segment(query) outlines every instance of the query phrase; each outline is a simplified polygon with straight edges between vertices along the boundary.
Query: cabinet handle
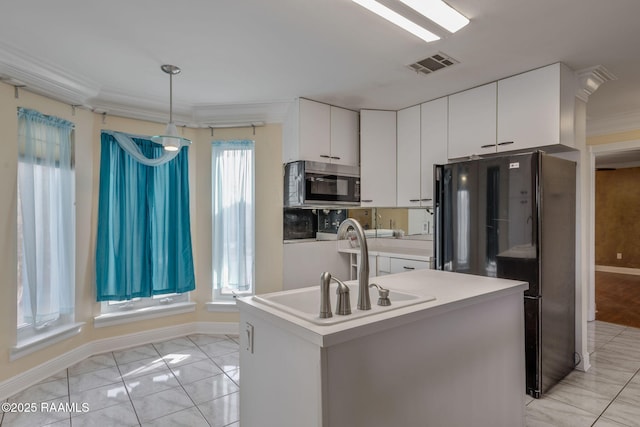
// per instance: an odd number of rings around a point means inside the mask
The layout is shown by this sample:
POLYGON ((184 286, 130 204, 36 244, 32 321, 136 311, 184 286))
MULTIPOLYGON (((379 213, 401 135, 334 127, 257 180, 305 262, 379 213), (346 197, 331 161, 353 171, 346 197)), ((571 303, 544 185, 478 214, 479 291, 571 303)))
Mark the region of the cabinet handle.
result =
POLYGON ((512 144, 515 142, 513 141, 504 141, 506 142, 501 142, 496 145, 501 146, 512 144))
POLYGON ((336 156, 330 156, 331 159, 340 160, 341 158, 342 157, 336 156))
POLYGON ((402 267, 406 270, 415 270, 415 267, 412 267, 404 266, 402 267))
POLYGON ((432 198, 424 198, 422 199, 420 200, 422 201, 432 201, 432 198))
POLYGON ((418 202, 421 200, 419 199, 411 199, 408 201, 413 202, 418 202))
POLYGON ((327 155, 320 155, 321 158, 326 158, 328 159, 332 157, 328 155, 327 155))
POLYGON ((494 147, 498 144, 486 144, 484 145, 483 145, 479 148, 487 148, 494 147))
POLYGON ((363 199, 362 198, 361 203, 370 203, 374 201, 371 199, 363 199))

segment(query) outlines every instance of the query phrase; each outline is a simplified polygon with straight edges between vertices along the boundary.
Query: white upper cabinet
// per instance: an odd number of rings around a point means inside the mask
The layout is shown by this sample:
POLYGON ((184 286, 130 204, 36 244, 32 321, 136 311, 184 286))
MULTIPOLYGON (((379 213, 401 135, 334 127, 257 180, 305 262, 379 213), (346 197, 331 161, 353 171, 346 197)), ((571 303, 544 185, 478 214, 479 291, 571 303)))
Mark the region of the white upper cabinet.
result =
POLYGON ((397 111, 397 206, 403 207, 416 206, 420 206, 421 196, 421 122, 420 105, 397 111))
POLYGON ((421 104, 421 198, 421 206, 432 206, 433 202, 433 164, 446 164, 448 161, 447 153, 448 143, 448 127, 447 123, 448 113, 448 97, 438 99, 421 104))
POLYGON ((359 166, 359 155, 358 112, 306 99, 300 98, 295 104, 289 117, 285 131, 283 147, 283 159, 285 163, 298 160, 306 160, 332 163, 355 166, 359 166))
POLYGON ((543 147, 548 150, 558 150, 575 147, 574 134, 575 106, 575 77, 573 72, 563 64, 557 63, 449 96, 449 128, 448 158, 453 159, 505 151, 511 151, 543 147))
POLYGON ((299 154, 300 158, 294 160, 330 161, 331 156, 331 135, 330 128, 331 118, 329 105, 305 99, 299 99, 299 154))
POLYGON ((448 163, 447 152, 448 130, 447 126, 448 110, 448 99, 445 97, 416 106, 398 111, 397 120, 397 206, 401 207, 424 206, 431 206, 433 202, 433 165, 448 163))
POLYGON ((360 115, 361 199, 361 206, 391 207, 396 206, 396 133, 397 116, 396 111, 362 110, 360 115))
POLYGON ((497 141, 498 151, 523 149, 560 144, 574 148, 574 103, 575 93, 573 81, 573 73, 564 65, 557 63, 498 81, 497 94, 497 141))
POLYGON ((355 166, 359 165, 359 116, 357 111, 331 106, 330 110, 331 126, 331 147, 330 154, 332 163, 355 166))
POLYGON ((494 82, 449 96, 448 141, 448 159, 467 157, 475 154, 479 155, 496 152, 496 121, 497 83, 494 82))

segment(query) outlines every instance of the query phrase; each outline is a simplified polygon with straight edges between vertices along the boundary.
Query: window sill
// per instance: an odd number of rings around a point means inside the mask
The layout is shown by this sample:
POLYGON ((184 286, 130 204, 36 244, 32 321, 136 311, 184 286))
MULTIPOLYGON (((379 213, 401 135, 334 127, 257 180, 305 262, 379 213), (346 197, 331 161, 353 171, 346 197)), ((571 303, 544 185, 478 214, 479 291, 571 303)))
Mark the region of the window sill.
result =
POLYGON ((76 335, 80 333, 84 322, 79 323, 73 323, 60 326, 21 341, 15 346, 10 349, 10 361, 13 361, 39 350, 76 335))
POLYGON ((194 312, 196 308, 196 304, 192 302, 182 302, 168 305, 163 305, 141 308, 136 310, 132 310, 102 314, 98 316, 94 317, 94 327, 97 328, 112 326, 127 323, 134 321, 144 320, 158 318, 170 315, 180 314, 194 312))
POLYGON ((206 310, 209 312, 237 312, 239 311, 236 304, 236 300, 231 300, 227 301, 219 301, 209 302, 205 303, 206 310))

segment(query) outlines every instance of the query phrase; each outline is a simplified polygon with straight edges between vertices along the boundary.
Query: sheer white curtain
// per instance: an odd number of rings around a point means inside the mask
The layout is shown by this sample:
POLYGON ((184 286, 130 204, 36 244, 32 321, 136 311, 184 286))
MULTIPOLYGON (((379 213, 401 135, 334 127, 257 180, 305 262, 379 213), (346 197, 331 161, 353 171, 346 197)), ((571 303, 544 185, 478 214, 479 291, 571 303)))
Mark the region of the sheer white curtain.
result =
POLYGON ((19 109, 18 114, 19 133, 18 196, 18 336, 20 340, 20 329, 40 330, 55 323, 72 321, 74 302, 75 263, 74 228, 75 221, 73 156, 71 136, 73 124, 65 120, 45 115, 32 110, 19 109))
POLYGON ((212 257, 214 297, 230 296, 234 293, 241 294, 254 292, 255 236, 254 173, 254 142, 246 140, 240 141, 216 141, 212 143, 212 206, 213 216, 212 257))

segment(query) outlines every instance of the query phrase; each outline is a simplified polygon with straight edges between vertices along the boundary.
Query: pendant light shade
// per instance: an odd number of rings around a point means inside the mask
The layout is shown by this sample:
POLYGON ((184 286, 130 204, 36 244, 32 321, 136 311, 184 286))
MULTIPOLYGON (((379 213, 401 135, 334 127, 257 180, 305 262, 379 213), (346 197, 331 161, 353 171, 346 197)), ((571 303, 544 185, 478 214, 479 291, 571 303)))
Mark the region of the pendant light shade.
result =
POLYGON ((162 71, 169 74, 170 80, 169 93, 170 97, 169 110, 169 120, 164 134, 152 137, 153 141, 161 143, 165 151, 178 151, 182 145, 186 145, 191 143, 191 141, 178 135, 177 127, 173 121, 172 110, 172 82, 173 76, 180 73, 181 69, 174 65, 166 64, 161 66, 162 71))
POLYGON ((162 137, 162 145, 166 151, 178 151, 181 146, 181 137, 178 136, 177 127, 173 122, 169 122, 166 128, 165 133, 162 137))

